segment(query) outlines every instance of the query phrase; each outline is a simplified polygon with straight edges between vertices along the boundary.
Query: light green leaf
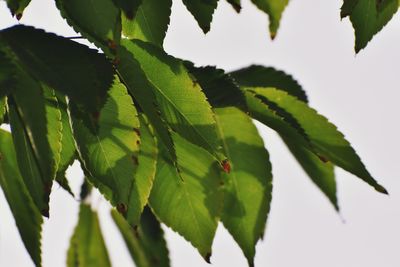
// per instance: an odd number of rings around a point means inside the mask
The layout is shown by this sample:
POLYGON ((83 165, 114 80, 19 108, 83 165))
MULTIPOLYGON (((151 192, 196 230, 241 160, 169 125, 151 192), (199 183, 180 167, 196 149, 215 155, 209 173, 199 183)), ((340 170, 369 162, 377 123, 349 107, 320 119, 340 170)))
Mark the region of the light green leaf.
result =
POLYGON ((277 33, 282 15, 283 12, 289 1, 290 0, 251 0, 258 8, 268 14, 269 18, 269 27, 271 39, 274 39, 277 33))
POLYGON ((50 87, 66 95, 73 101, 84 107, 91 112, 97 112, 104 102, 107 92, 113 80, 113 70, 111 65, 103 55, 96 53, 98 52, 76 42, 27 26, 19 25, 0 31, 0 42, 6 43, 27 72, 50 87))
POLYGON ((122 31, 125 36, 130 39, 138 39, 149 42, 162 47, 170 19, 172 0, 142 0, 142 3, 139 7, 136 15, 133 20, 128 19, 124 14, 122 17, 122 31))
POLYGON ((81 33, 86 38, 102 49, 105 52, 112 52, 119 43, 121 35, 121 26, 120 11, 114 4, 112 0, 80 1, 82 0, 56 0, 57 6, 61 14, 75 31, 81 33))
POLYGON ((13 145, 13 141, 10 133, 0 129, 0 184, 15 220, 19 232, 23 242, 31 257, 36 266, 41 266, 41 227, 43 220, 40 214, 32 200, 19 171, 15 151, 13 145))
POLYGON ((305 103, 299 100, 283 91, 272 88, 250 88, 249 90, 255 93, 260 100, 270 108, 283 111, 289 116, 292 121, 292 125, 299 131, 303 131, 313 148, 318 154, 323 161, 329 160, 336 165, 354 174, 372 186, 378 191, 382 193, 388 193, 385 189, 374 180, 361 161, 359 157, 349 143, 344 137, 342 133, 324 117, 318 114, 315 110, 311 108, 305 103))
POLYGON ((164 223, 193 244, 208 263, 211 255, 211 246, 218 223, 218 219, 221 209, 223 196, 220 187, 221 180, 220 175, 221 170, 219 165, 208 152, 201 148, 190 143, 176 133, 172 133, 178 161, 176 168, 170 159, 164 156, 159 156, 156 175, 149 201, 151 207, 157 217, 164 223))
POLYGON ((378 4, 376 0, 345 0, 342 7, 341 14, 342 17, 349 16, 355 31, 355 50, 357 54, 361 49, 365 48, 368 43, 373 37, 377 33, 389 22, 398 9, 399 5, 399 0, 394 0, 378 1, 383 3, 378 4))
POLYGON ((17 82, 13 91, 8 100, 10 119, 10 123, 19 165, 23 178, 32 197, 35 203, 44 216, 49 216, 49 208, 48 204, 52 183, 55 178, 60 160, 62 133, 61 113, 58 106, 58 102, 56 97, 54 91, 38 83, 27 74, 20 71, 17 82))
POLYGON ((290 75, 284 72, 271 67, 266 67, 258 65, 251 65, 251 66, 237 70, 233 72, 229 73, 240 85, 246 87, 274 87, 287 92, 289 94, 296 97, 304 102, 308 101, 306 93, 296 80, 290 75))
POLYGON ((238 109, 233 107, 215 109, 216 116, 221 138, 223 139, 224 147, 231 164, 231 173, 225 174, 224 199, 224 206, 221 218, 225 226, 242 249, 248 261, 250 266, 254 266, 255 247, 256 243, 263 234, 267 218, 270 208, 270 204, 272 196, 272 179, 271 166, 268 153, 264 147, 264 144, 256 128, 249 117, 244 113, 238 109))
POLYGON ((98 218, 97 213, 91 210, 90 206, 83 204, 80 205, 79 219, 78 223, 74 231, 67 254, 67 267, 111 267, 111 265, 105 243, 101 231, 98 218))
POLYGON ((111 215, 119 230, 126 244, 131 256, 135 263, 135 266, 140 267, 168 267, 170 266, 167 246, 164 237, 164 233, 160 224, 151 212, 149 208, 145 208, 141 218, 140 225, 135 229, 132 228, 119 213, 112 209, 111 215))
MULTIPOLYGON (((161 116, 168 124, 170 128, 191 142, 204 148, 215 156, 218 160, 222 161, 226 158, 221 152, 221 145, 217 135, 215 119, 210 105, 207 101, 205 96, 198 84, 192 80, 181 61, 168 55, 161 49, 153 45, 137 40, 124 42, 122 43, 132 54, 136 59, 147 78, 147 88, 142 88, 139 90, 151 90, 155 96, 156 105, 161 112, 161 116)), ((140 70, 136 72, 140 76, 140 70)))
POLYGON ((31 0, 6 0, 8 7, 9 8, 12 15, 13 16, 17 16, 15 17, 19 20, 22 18, 23 12, 25 9, 29 4, 31 0))
POLYGON ((135 181, 129 194, 128 209, 126 219, 132 225, 137 225, 144 207, 147 203, 156 173, 156 167, 158 150, 157 147, 157 142, 152 128, 145 116, 143 114, 139 114, 140 126, 140 148, 138 158, 138 166, 135 175, 135 181))
POLYGON ((210 30, 210 26, 212 21, 214 11, 217 7, 217 4, 218 0, 183 0, 184 4, 194 17, 196 20, 201 29, 202 29, 204 33, 206 33, 210 30))
MULTIPOLYGON (((71 104, 72 125, 75 139, 82 164, 91 183, 98 188, 103 195, 110 201, 112 205, 118 207, 119 211, 125 215, 128 209, 128 200, 132 187, 135 182, 134 178, 138 163, 139 142, 140 139, 138 134, 139 122, 136 111, 131 98, 127 92, 126 88, 116 79, 113 86, 109 92, 109 97, 97 118, 94 118, 98 125, 98 129, 92 129, 87 127, 84 121, 87 114, 78 109, 75 105, 71 104)), ((130 206, 134 204, 130 202, 130 206)))

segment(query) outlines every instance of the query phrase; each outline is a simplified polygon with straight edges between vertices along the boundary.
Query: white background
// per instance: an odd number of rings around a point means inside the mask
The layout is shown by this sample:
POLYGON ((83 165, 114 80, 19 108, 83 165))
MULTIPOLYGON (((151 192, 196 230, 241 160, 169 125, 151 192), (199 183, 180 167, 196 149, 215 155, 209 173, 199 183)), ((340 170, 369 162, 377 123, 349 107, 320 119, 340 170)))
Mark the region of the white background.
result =
MULTIPOLYGON (((274 176, 273 200, 265 239, 257 245, 256 266, 283 267, 299 266, 303 267, 400 267, 400 185, 399 176, 400 124, 399 88, 400 54, 400 16, 396 16, 359 55, 355 56, 353 49, 354 40, 352 27, 347 18, 340 22, 339 16, 341 1, 292 0, 284 13, 277 39, 271 43, 268 36, 266 16, 251 5, 249 0, 244 0, 242 13, 238 16, 225 1, 221 0, 215 15, 210 33, 205 36, 197 26, 195 21, 179 1, 175 1, 170 27, 165 43, 165 49, 173 55, 194 61, 198 64, 208 64, 231 70, 255 63, 280 68, 294 75, 307 91, 312 106, 335 123, 353 145, 374 177, 389 190, 390 196, 381 195, 355 177, 341 170, 337 169, 338 196, 342 213, 337 214, 324 196, 310 181, 275 134, 264 127, 260 127, 266 146, 270 151, 274 176)), ((70 237, 77 219, 78 203, 56 185, 51 196, 51 218, 45 222, 43 233, 43 266, 48 267, 65 266, 65 259, 70 237)), ((0 266, 34 266, 22 244, 7 204, 0 192, 0 266)), ((37 26, 64 36, 76 35, 61 18, 50 0, 33 0, 20 22, 37 26)), ((99 198, 95 204, 101 215, 101 222, 114 266, 134 266, 119 234, 108 217, 107 203, 99 198)), ((246 266, 246 261, 234 241, 220 225, 213 246, 212 266, 246 266)), ((178 235, 166 229, 167 237, 173 266, 207 266, 195 250, 178 235)), ((9 14, 4 1, 0 1, 0 29, 18 23, 9 14)), ((69 177, 74 189, 78 190, 82 175, 77 164, 69 172, 69 177)))

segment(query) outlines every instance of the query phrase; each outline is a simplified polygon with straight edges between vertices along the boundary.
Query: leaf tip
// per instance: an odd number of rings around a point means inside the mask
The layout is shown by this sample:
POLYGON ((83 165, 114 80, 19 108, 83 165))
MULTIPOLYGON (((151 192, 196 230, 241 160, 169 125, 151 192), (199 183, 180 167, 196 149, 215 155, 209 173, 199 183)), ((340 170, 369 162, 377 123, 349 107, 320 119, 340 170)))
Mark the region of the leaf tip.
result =
POLYGON ((21 13, 17 13, 15 16, 18 21, 20 21, 22 17, 23 14, 21 13))
POLYGON ((211 264, 210 257, 211 259, 212 254, 213 253, 209 252, 205 254, 207 255, 204 256, 204 260, 209 264, 211 264))
POLYGON ((382 186, 378 184, 374 187, 375 189, 375 190, 386 195, 389 195, 388 191, 382 186))

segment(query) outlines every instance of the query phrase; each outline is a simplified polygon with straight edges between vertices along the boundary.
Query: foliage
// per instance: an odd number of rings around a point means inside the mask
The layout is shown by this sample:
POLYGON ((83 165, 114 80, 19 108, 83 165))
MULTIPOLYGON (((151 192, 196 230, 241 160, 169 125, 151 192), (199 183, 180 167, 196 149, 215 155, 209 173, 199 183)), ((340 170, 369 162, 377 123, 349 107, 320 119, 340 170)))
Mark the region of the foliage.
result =
MULTIPOLYGON (((251 66, 229 73, 211 66, 202 67, 167 54, 162 48, 171 12, 172 0, 100 0, 96 1, 56 0, 57 7, 70 26, 102 51, 96 51, 70 39, 23 25, 0 30, 0 123, 10 124, 11 133, 0 129, 0 184, 8 202, 23 241, 35 265, 41 266, 40 247, 42 216, 49 216, 49 197, 53 181, 57 181, 64 189, 71 193, 65 171, 74 160, 79 160, 86 176, 82 189, 79 219, 68 252, 67 266, 111 266, 97 216, 90 206, 90 187, 96 187, 113 206, 112 216, 137 266, 169 266, 168 252, 160 223, 170 227, 189 241, 209 263, 212 254, 211 247, 219 220, 228 229, 252 267, 257 242, 263 237, 271 202, 273 181, 268 152, 253 122, 257 120, 276 131, 305 171, 338 211, 334 166, 340 167, 355 175, 382 193, 388 193, 369 173, 350 144, 334 125, 308 105, 306 93, 290 75, 271 67, 251 66)), ((359 52, 398 10, 399 0, 344 0, 340 17, 349 16, 355 30, 355 52, 359 52)), ((209 31, 217 0, 183 0, 205 34, 209 31)), ((270 37, 275 38, 287 0, 253 0, 254 4, 270 17, 270 37)), ((11 12, 19 20, 30 1, 6 0, 11 12)), ((238 13, 241 8, 240 0, 227 0, 238 13)))

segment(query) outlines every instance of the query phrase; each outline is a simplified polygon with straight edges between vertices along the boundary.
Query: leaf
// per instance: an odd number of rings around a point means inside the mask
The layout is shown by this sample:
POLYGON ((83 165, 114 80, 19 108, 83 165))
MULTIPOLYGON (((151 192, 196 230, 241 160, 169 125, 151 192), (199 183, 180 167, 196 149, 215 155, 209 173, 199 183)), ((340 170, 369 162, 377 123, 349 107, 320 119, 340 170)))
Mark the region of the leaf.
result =
POLYGON ((298 144, 294 141, 287 137, 281 136, 283 140, 293 155, 311 179, 318 187, 328 198, 337 211, 339 210, 336 193, 336 184, 334 172, 334 165, 329 162, 324 162, 317 156, 307 148, 298 144))
POLYGON ((355 50, 357 54, 361 49, 365 48, 368 43, 373 37, 377 33, 389 22, 398 9, 399 5, 398 0, 387 0, 382 5, 377 4, 377 0, 345 0, 342 7, 341 14, 342 17, 349 16, 355 31, 355 50))
POLYGON ((28 6, 31 0, 6 0, 8 7, 9 8, 12 15, 12 16, 16 16, 16 17, 19 21, 22 17, 24 9, 28 6))
POLYGON ((251 66, 237 70, 233 72, 229 73, 241 86, 248 87, 274 87, 287 92, 289 94, 296 97, 304 102, 308 102, 306 93, 303 89, 294 78, 290 75, 284 72, 271 67, 266 67, 258 65, 251 65, 251 66))
POLYGON ((178 162, 177 162, 179 173, 171 160, 164 155, 158 158, 156 177, 153 186, 149 201, 151 207, 157 217, 164 223, 193 244, 208 263, 211 256, 211 247, 217 226, 222 203, 222 192, 219 187, 221 182, 220 177, 220 166, 207 151, 187 141, 174 132, 172 135, 175 145, 178 162))
POLYGON ((129 19, 132 20, 135 16, 138 8, 141 4, 143 0, 113 0, 113 1, 116 6, 124 11, 124 15, 129 19))
POLYGON ((107 267, 111 266, 108 254, 101 231, 98 218, 97 213, 91 210, 90 206, 86 204, 80 204, 79 221, 74 231, 67 254, 67 267, 107 267))
POLYGON ((61 151, 60 158, 60 162, 58 168, 56 177, 56 181, 66 190, 72 195, 73 195, 72 191, 69 186, 67 178, 65 177, 65 173, 68 168, 74 161, 76 157, 76 152, 75 143, 70 123, 70 118, 68 112, 67 102, 65 96, 61 94, 56 94, 57 100, 58 101, 61 114, 62 130, 61 151))
POLYGON ((190 74, 194 77, 195 81, 199 83, 205 94, 208 100, 213 107, 238 106, 246 106, 244 99, 243 93, 236 82, 229 74, 225 74, 223 70, 211 66, 201 67, 194 67, 193 63, 189 62, 185 62, 185 65, 189 71, 190 74))
POLYGON ((2 46, 1 39, 0 41, 0 97, 3 97, 7 95, 16 82, 16 73, 15 66, 11 63, 11 59, 9 57, 6 52, 1 50, 2 46))
POLYGON ((155 96, 157 102, 157 106, 161 112, 163 118, 171 129, 179 134, 191 142, 204 148, 221 161, 226 158, 221 152, 220 140, 217 135, 215 119, 210 105, 207 101, 205 96, 198 84, 192 80, 181 61, 168 55, 161 49, 153 45, 137 40, 124 42, 122 43, 132 54, 136 59, 147 78, 149 88, 143 88, 140 90, 152 90, 155 96))
POLYGON ((71 103, 72 126, 81 162, 91 183, 98 188, 103 195, 110 201, 112 205, 118 207, 121 213, 126 214, 128 207, 128 199, 132 186, 135 182, 135 174, 138 164, 139 141, 140 139, 138 135, 139 123, 137 112, 129 95, 125 87, 116 79, 113 86, 109 92, 109 97, 97 118, 98 128, 94 133, 84 122, 86 114, 71 103))
POLYGON ((27 26, 19 25, 0 31, 0 42, 5 42, 11 49, 26 71, 32 75, 37 79, 44 82, 50 87, 55 89, 66 95, 73 101, 91 112, 97 112, 104 102, 113 78, 113 70, 111 65, 104 56, 85 46, 64 38, 27 26))
POLYGON ((305 133, 313 147, 323 161, 329 160, 336 165, 354 174, 375 188, 379 192, 388 194, 386 190, 374 180, 361 161, 359 157, 349 143, 344 137, 342 133, 324 117, 320 115, 313 109, 307 106, 308 105, 283 91, 272 88, 252 88, 250 90, 257 94, 257 97, 270 107, 274 105, 288 113, 291 117, 305 133))
POLYGON ((130 39, 141 39, 139 40, 150 42, 161 47, 167 31, 170 19, 172 0, 142 0, 142 4, 139 6, 138 11, 134 19, 129 19, 123 15, 122 18, 122 29, 123 35, 130 39))
POLYGON ((256 128, 249 117, 244 113, 238 109, 233 107, 215 109, 218 124, 221 137, 224 143, 224 147, 231 164, 231 173, 225 174, 224 199, 224 206, 221 218, 225 226, 242 249, 248 261, 250 266, 254 266, 255 246, 259 238, 263 236, 264 229, 266 221, 270 208, 270 204, 272 196, 272 179, 271 166, 268 153, 264 148, 264 144, 256 128))
POLYGON ((183 0, 184 4, 194 17, 196 20, 198 24, 204 33, 206 33, 210 30, 210 26, 212 19, 214 11, 217 7, 217 4, 218 0, 183 0))
POLYGON ((231 4, 231 5, 235 10, 238 13, 240 13, 242 7, 241 6, 241 1, 239 0, 227 0, 227 2, 231 4))
MULTIPOLYGON (((78 0, 56 0, 56 4, 61 14, 75 31, 81 33, 86 38, 102 49, 105 53, 110 52, 119 44, 121 35, 121 22, 119 9, 114 5, 113 1, 109 0, 84 1, 78 0)), ((129 1, 133 3, 138 1, 129 1)))
POLYGON ((0 184, 6 199, 9 205, 19 232, 23 242, 32 259, 36 266, 41 266, 41 227, 43 220, 40 214, 32 200, 22 178, 17 165, 17 159, 13 145, 13 141, 10 133, 0 129, 0 184))
POLYGON ((133 184, 129 194, 128 211, 126 216, 127 220, 132 226, 139 224, 140 216, 148 200, 155 176, 156 170, 157 156, 158 152, 156 139, 152 128, 145 116, 143 114, 139 114, 140 128, 140 148, 138 158, 138 166, 135 175, 135 181, 133 184))
POLYGON ((118 212, 112 209, 111 215, 121 234, 126 244, 130 254, 137 267, 170 267, 167 244, 164 238, 164 233, 159 222, 151 212, 149 208, 146 208, 141 217, 141 221, 139 227, 133 229, 118 212))
POLYGON ((2 98, 0 98, 0 125, 3 124, 5 115, 6 113, 6 98, 4 97, 2 98))
POLYGON ((283 12, 289 1, 290 0, 251 0, 258 8, 266 13, 269 17, 270 22, 269 23, 269 27, 271 39, 274 39, 277 33, 282 15, 283 12))
POLYGON ((20 71, 17 83, 8 102, 9 107, 10 123, 19 165, 25 183, 36 205, 43 215, 49 217, 49 207, 48 203, 53 179, 55 179, 60 160, 62 132, 61 114, 54 91, 38 83, 27 74, 20 71))

